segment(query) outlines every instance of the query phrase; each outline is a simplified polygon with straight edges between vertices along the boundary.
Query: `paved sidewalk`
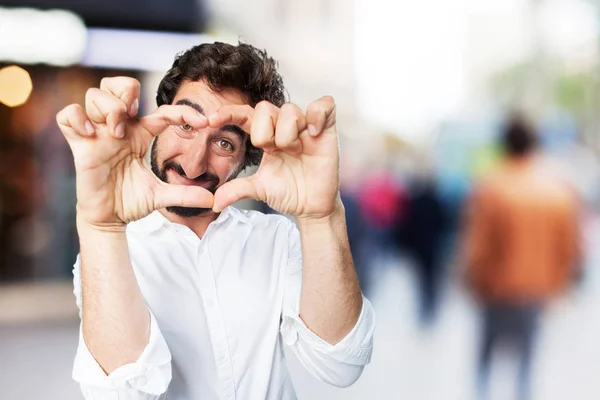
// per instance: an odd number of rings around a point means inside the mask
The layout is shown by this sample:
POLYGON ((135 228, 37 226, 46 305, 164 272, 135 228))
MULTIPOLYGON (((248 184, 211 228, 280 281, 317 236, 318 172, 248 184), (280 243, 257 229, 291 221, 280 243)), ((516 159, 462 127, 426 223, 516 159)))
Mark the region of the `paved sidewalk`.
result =
MULTIPOLYGON (((347 389, 329 387, 307 374, 294 359, 290 359, 290 368, 299 399, 316 400, 366 400, 383 399, 432 400, 473 400, 473 378, 478 332, 475 306, 457 285, 451 285, 445 296, 441 316, 434 330, 423 332, 417 326, 415 320, 415 292, 412 277, 406 265, 398 264, 384 269, 376 284, 376 296, 372 299, 377 315, 376 341, 372 361, 357 384, 347 389)), ((70 379, 73 358, 77 341, 78 320, 70 283, 50 284, 35 287, 0 287, 0 400, 70 400, 81 399, 78 388, 70 379)), ((580 291, 557 302, 544 318, 542 335, 535 367, 534 400, 596 400, 600 398, 600 380, 597 376, 600 368, 600 275, 596 267, 588 268, 586 280, 580 291)), ((512 398, 514 378, 509 358, 500 356, 493 375, 493 395, 490 400, 508 400, 512 398)), ((595 251, 591 244, 600 242, 600 226, 590 238, 589 265, 600 265, 600 247, 595 251)))
POLYGON ((73 321, 78 319, 72 282, 68 281, 61 281, 57 282, 33 283, 26 284, 0 285, 0 326, 30 323, 38 324, 46 322, 52 322, 69 320, 73 321))

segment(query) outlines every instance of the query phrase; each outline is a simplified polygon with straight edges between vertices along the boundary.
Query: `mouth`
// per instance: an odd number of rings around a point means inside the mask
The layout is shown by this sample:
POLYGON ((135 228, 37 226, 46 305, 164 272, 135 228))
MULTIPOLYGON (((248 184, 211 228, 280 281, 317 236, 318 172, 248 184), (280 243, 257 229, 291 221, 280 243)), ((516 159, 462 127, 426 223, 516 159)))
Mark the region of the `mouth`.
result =
POLYGON ((197 186, 202 187, 212 192, 216 186, 215 180, 211 179, 190 179, 181 175, 172 169, 168 169, 167 172, 168 182, 172 184, 188 186, 197 186))

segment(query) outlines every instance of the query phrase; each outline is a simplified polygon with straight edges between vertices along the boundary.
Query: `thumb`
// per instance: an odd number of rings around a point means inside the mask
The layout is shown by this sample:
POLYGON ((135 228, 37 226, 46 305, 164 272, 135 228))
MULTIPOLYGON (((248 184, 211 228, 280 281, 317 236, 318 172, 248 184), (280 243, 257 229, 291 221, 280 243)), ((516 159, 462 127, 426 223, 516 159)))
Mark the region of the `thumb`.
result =
POLYGON ((195 186, 177 185, 169 184, 159 181, 154 190, 154 209, 159 209, 171 206, 196 207, 203 208, 213 208, 214 197, 211 192, 201 187, 195 186))
POLYGON ((239 200, 246 198, 251 198, 257 200, 262 200, 259 193, 255 176, 251 176, 247 177, 234 179, 226 183, 216 191, 214 200, 213 211, 217 212, 221 212, 223 209, 239 200))

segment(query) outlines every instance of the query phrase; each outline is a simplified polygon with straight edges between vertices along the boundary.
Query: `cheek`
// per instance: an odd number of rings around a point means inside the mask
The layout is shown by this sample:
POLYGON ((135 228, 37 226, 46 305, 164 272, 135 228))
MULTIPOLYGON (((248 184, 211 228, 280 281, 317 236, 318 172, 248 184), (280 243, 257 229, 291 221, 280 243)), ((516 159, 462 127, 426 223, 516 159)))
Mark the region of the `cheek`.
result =
POLYGON ((211 166, 214 172, 218 175, 221 182, 225 182, 232 178, 234 174, 238 171, 243 162, 243 158, 239 157, 225 157, 213 154, 211 161, 211 166))
POLYGON ((185 153, 186 148, 184 140, 179 137, 173 133, 165 132, 160 137, 160 143, 158 147, 158 159, 162 164, 166 161, 171 160, 185 153))

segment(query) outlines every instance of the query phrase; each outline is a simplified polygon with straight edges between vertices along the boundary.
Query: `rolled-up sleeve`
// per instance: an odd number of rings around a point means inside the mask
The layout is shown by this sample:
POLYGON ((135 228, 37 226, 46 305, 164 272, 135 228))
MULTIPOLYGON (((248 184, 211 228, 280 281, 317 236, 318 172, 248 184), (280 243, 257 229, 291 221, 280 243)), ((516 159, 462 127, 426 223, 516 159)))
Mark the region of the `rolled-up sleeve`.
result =
MULTIPOLYGON (((151 322, 149 343, 135 363, 128 364, 121 366, 108 375, 104 372, 89 350, 84 340, 80 326, 79 342, 73 369, 73 379, 80 384, 81 390, 86 400, 157 400, 166 398, 166 392, 171 380, 171 355, 154 315, 150 312, 151 322)), ((79 257, 73 269, 74 279, 74 292, 81 317, 81 286, 80 263, 79 257)))
POLYGON ((312 375, 325 382, 338 387, 347 387, 354 383, 361 375, 364 367, 370 362, 373 346, 373 337, 375 325, 375 315, 371 304, 364 296, 361 313, 353 329, 339 342, 334 345, 328 343, 309 329, 299 316, 300 299, 302 280, 302 257, 299 233, 295 226, 291 226, 289 236, 290 250, 283 304, 281 331, 283 342, 288 345, 303 365, 312 375))

